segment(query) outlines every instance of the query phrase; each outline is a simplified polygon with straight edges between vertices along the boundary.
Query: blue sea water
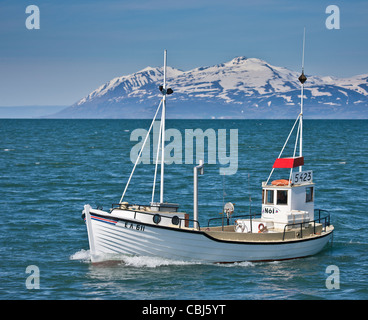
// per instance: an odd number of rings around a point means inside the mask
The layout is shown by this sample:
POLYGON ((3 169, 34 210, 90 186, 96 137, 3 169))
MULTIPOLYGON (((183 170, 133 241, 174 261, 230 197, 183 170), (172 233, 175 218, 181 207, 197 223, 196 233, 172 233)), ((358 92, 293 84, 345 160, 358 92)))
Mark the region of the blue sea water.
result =
MULTIPOLYGON (((0 300, 27 299, 58 300, 71 299, 136 300, 217 299, 221 300, 286 299, 295 300, 318 299, 368 299, 368 242, 366 229, 368 225, 367 203, 368 195, 368 120, 305 120, 303 153, 305 157, 305 169, 313 170, 316 186, 315 207, 329 210, 335 229, 333 241, 315 256, 287 261, 254 263, 246 262, 223 265, 187 262, 143 257, 123 257, 120 263, 96 265, 90 264, 87 232, 80 214, 85 203, 107 209, 119 200, 133 165, 130 159, 130 151, 137 141, 131 141, 130 135, 137 128, 148 128, 151 120, 21 120, 1 119, 0 124, 0 278, 0 300), (27 282, 33 274, 26 270, 28 266, 36 266, 39 271, 39 289, 28 289, 27 282), (328 266, 334 266, 339 282, 335 281, 332 289, 325 285, 330 275, 328 266)), ((261 182, 266 180, 273 164, 293 124, 292 120, 168 120, 165 128, 188 129, 227 129, 238 129, 238 172, 224 178, 219 173, 220 164, 205 164, 205 175, 199 177, 199 220, 204 226, 208 218, 219 217, 223 201, 233 201, 237 215, 249 213, 250 196, 252 213, 260 210, 261 182)), ((192 212, 193 164, 168 164, 165 169, 165 201, 179 203, 182 211, 192 212)), ((150 202, 154 164, 137 166, 126 197, 128 202, 145 203, 150 202)))

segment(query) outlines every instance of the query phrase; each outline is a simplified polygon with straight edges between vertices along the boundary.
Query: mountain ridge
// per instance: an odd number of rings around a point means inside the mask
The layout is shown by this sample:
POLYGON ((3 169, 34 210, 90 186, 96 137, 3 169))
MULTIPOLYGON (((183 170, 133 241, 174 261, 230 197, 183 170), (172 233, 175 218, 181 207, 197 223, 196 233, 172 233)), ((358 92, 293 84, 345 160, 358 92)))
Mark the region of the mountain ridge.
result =
MULTIPOLYGON (((167 67, 167 84, 174 90, 174 94, 168 97, 167 118, 292 118, 299 112, 300 94, 300 84, 298 80, 300 73, 283 67, 274 66, 261 59, 241 56, 226 62, 212 66, 200 67, 187 71, 183 71, 170 66, 167 67)), ((51 116, 57 118, 152 118, 153 113, 159 102, 161 94, 157 87, 163 83, 163 67, 148 67, 131 74, 114 78, 99 87, 69 107, 51 116)), ((368 118, 368 74, 362 74, 347 78, 340 78, 329 76, 312 76, 307 74, 308 79, 305 84, 304 95, 305 116, 312 118, 368 118)))

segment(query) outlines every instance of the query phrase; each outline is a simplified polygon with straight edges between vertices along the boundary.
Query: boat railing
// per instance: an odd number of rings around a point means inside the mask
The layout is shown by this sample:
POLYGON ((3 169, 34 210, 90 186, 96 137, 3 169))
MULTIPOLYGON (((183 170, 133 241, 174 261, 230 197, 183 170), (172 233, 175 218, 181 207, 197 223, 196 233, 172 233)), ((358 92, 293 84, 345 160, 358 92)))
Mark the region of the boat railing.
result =
POLYGON ((326 227, 329 226, 330 226, 330 214, 327 210, 321 209, 316 209, 315 211, 315 215, 316 217, 316 212, 318 212, 318 219, 316 219, 313 221, 314 225, 314 233, 316 233, 315 228, 316 223, 322 223, 322 231, 326 231, 326 227), (325 215, 321 217, 321 213, 325 213, 325 215))
POLYGON ((234 221, 237 219, 247 219, 247 217, 250 221, 250 226, 252 230, 252 219, 254 219, 258 217, 261 217, 261 213, 255 213, 253 214, 241 215, 237 215, 226 217, 212 218, 208 219, 208 222, 207 227, 210 227, 210 223, 214 221, 221 220, 222 222, 222 226, 224 226, 225 224, 225 219, 226 221, 226 225, 228 225, 230 224, 230 220, 232 219, 236 219, 234 221))
POLYGON ((315 221, 324 221, 326 225, 324 227, 327 225, 328 227, 330 224, 330 214, 327 210, 321 209, 315 209, 315 213, 314 215, 315 217, 317 212, 318 214, 318 219, 315 219, 315 221), (321 218, 321 213, 326 213, 326 215, 322 217, 321 218))
POLYGON ((181 227, 181 222, 183 221, 185 222, 185 226, 187 221, 189 226, 189 222, 192 222, 193 224, 193 229, 196 224, 198 227, 197 231, 198 230, 202 230, 201 229, 199 221, 193 219, 183 218, 179 218, 180 222, 178 226, 180 229, 181 227))
POLYGON ((132 204, 130 203, 126 205, 125 204, 117 203, 113 203, 111 208, 111 212, 112 211, 116 209, 123 209, 125 206, 125 208, 136 207, 139 212, 139 210, 143 210, 147 207, 148 207, 147 205, 137 204, 132 204))
MULTIPOLYGON (((308 224, 313 223, 313 234, 316 234, 316 223, 321 224, 322 224, 322 231, 326 231, 326 227, 331 225, 330 224, 330 214, 327 210, 319 209, 315 209, 315 217, 317 212, 318 214, 318 218, 308 222, 308 224), (325 213, 327 214, 321 217, 321 213, 325 213)), ((284 241, 285 239, 285 234, 288 228, 292 227, 292 228, 296 226, 297 228, 300 227, 300 232, 298 237, 303 238, 303 227, 307 222, 299 222, 301 223, 296 223, 286 224, 284 227, 282 240, 284 241)))
MULTIPOLYGON (((137 209, 130 210, 135 213, 133 219, 136 219, 137 215, 137 213, 142 214, 149 215, 153 217, 155 216, 159 216, 172 219, 176 216, 178 223, 173 224, 178 226, 181 229, 182 225, 183 220, 185 226, 189 226, 189 223, 192 222, 194 227, 197 223, 198 229, 199 230, 201 229, 199 221, 193 219, 185 218, 181 218, 176 215, 170 216, 171 217, 164 215, 166 214, 164 213, 169 214, 169 212, 159 211, 152 212, 148 212, 143 209, 147 207, 147 205, 131 204, 130 203, 128 207, 133 207, 133 206, 137 209)), ((115 209, 119 209, 121 208, 121 204, 112 204, 111 212, 115 209)))

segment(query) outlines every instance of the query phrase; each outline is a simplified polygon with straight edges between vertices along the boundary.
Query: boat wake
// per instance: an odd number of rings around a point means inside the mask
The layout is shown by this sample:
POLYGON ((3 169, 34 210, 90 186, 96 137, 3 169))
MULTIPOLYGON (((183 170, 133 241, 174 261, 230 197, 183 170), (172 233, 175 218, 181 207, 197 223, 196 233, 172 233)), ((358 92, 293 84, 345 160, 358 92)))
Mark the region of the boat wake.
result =
POLYGON ((179 260, 165 259, 157 257, 139 256, 124 256, 122 262, 125 266, 136 267, 140 268, 141 267, 149 268, 153 268, 165 266, 177 266, 188 265, 203 264, 199 262, 190 262, 179 260))
MULTIPOLYGON (((141 256, 135 256, 119 255, 115 254, 111 255, 106 254, 103 258, 101 262, 94 263, 94 265, 103 266, 120 266, 140 268, 154 268, 166 266, 182 266, 205 265, 209 265, 223 267, 252 267, 256 265, 255 263, 246 261, 242 262, 226 263, 225 264, 221 263, 207 263, 198 261, 188 261, 169 259, 164 259, 159 257, 141 256)), ((90 250, 81 249, 73 254, 69 257, 70 260, 79 261, 85 263, 91 263, 91 257, 90 250)), ((278 261, 270 263, 278 263, 278 261)))
MULTIPOLYGON (((101 262, 95 264, 102 265, 120 265, 129 267, 146 268, 155 268, 165 266, 173 266, 190 265, 203 264, 200 262, 190 262, 186 261, 169 259, 165 259, 157 257, 141 256, 132 256, 113 254, 114 255, 106 254, 103 258, 101 262)), ((69 257, 70 261, 71 260, 79 261, 87 263, 91 263, 91 257, 90 250, 81 249, 69 257)))

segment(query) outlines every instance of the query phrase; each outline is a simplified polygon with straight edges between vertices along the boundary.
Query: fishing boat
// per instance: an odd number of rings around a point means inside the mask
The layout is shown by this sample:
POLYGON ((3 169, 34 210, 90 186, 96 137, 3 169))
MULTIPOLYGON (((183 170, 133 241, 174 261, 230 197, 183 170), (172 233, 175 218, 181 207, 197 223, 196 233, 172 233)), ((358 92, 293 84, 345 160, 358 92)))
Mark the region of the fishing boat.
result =
POLYGON ((230 201, 223 206, 223 214, 221 218, 211 218, 205 226, 199 223, 198 200, 198 175, 204 173, 204 164, 202 160, 194 167, 193 178, 193 212, 192 216, 185 212, 180 212, 178 204, 164 202, 165 130, 166 99, 174 91, 166 86, 166 49, 164 53, 164 78, 163 85, 159 87, 162 97, 122 195, 120 201, 107 211, 85 205, 82 216, 86 223, 92 263, 118 259, 121 255, 159 257, 169 259, 210 263, 229 263, 247 261, 270 261, 300 258, 316 254, 324 248, 331 238, 334 228, 330 221, 330 216, 327 211, 314 208, 315 188, 312 170, 303 170, 304 160, 302 145, 303 125, 303 96, 304 84, 307 79, 304 73, 304 39, 302 73, 299 79, 301 86, 301 110, 279 155, 276 159, 267 180, 262 183, 262 209, 260 213, 237 216, 234 213, 234 206, 230 201), (124 201, 124 197, 160 108, 161 108, 160 131, 157 150, 157 159, 161 150, 160 202, 154 202, 155 187, 159 160, 156 163, 151 203, 147 204, 137 204, 124 201), (289 157, 281 157, 293 131, 297 131, 293 155, 289 157), (287 169, 287 175, 282 179, 271 180, 275 169, 287 169))

